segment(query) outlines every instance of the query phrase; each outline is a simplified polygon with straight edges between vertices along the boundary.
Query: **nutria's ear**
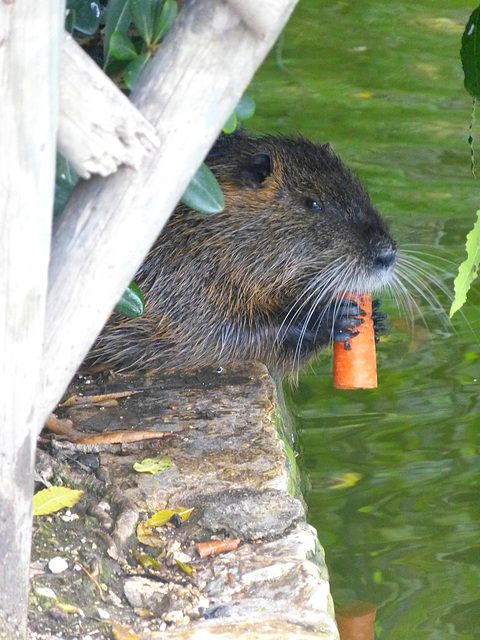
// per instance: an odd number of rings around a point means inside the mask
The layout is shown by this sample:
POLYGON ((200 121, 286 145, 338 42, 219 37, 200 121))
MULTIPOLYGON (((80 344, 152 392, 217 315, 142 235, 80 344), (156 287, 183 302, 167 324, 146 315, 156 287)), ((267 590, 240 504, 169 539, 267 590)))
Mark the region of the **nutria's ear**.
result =
POLYGON ((273 161, 270 155, 266 153, 259 153, 249 157, 246 163, 241 167, 240 174, 242 182, 246 187, 255 188, 260 188, 264 182, 273 172, 273 161))

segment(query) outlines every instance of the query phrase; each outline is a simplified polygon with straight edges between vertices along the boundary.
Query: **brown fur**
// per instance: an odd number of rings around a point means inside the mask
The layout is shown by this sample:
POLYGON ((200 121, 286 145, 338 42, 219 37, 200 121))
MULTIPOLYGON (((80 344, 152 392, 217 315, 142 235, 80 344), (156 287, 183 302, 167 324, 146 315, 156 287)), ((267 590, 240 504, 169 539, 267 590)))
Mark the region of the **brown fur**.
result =
POLYGON ((100 362, 118 369, 155 368, 166 372, 227 364, 233 361, 258 359, 286 373, 291 372, 330 341, 336 310, 335 297, 344 290, 360 291, 373 290, 388 281, 395 259, 396 248, 384 221, 374 209, 365 190, 327 145, 316 145, 304 139, 256 138, 236 134, 220 139, 206 159, 222 187, 227 203, 221 214, 205 215, 179 205, 135 277, 146 298, 146 310, 142 317, 132 320, 113 314, 89 356, 89 364, 100 362), (330 282, 322 281, 337 264, 330 282))

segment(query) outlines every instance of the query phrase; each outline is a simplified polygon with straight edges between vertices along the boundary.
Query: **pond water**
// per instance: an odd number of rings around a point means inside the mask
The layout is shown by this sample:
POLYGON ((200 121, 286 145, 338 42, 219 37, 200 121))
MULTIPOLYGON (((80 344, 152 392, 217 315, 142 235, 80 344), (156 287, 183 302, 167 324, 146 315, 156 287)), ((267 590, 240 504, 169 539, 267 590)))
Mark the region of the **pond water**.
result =
MULTIPOLYGON (((325 357, 301 376, 298 387, 285 390, 300 433, 301 464, 307 473, 309 516, 326 551, 336 606, 357 599, 373 602, 378 607, 376 633, 380 640, 472 640, 480 638, 480 433, 479 424, 480 346, 479 290, 473 292, 462 316, 450 323, 430 304, 419 301, 423 318, 417 313, 410 327, 395 301, 383 298, 390 317, 390 331, 378 347, 379 387, 373 391, 337 391, 332 388, 331 357, 325 357)), ((470 153, 467 142, 472 101, 463 88, 463 76, 458 54, 462 29, 475 5, 464 2, 359 0, 332 1, 302 0, 284 34, 283 45, 270 56, 252 84, 258 112, 251 124, 256 130, 286 134, 300 133, 320 141, 330 141, 341 157, 363 179, 377 208, 385 214, 400 245, 422 253, 433 269, 440 268, 445 286, 451 290, 456 266, 464 258, 464 240, 479 207, 479 184, 470 173, 470 153)), ((442 308, 448 311, 449 298, 438 288, 435 293, 442 308)))

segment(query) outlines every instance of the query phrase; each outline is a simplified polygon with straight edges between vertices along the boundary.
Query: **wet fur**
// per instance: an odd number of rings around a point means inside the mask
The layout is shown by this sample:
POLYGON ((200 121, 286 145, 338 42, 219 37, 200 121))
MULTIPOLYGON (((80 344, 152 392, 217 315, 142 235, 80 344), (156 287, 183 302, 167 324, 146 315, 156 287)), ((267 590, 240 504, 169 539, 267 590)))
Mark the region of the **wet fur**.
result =
POLYGON ((389 280, 395 262, 396 248, 384 221, 373 207, 364 188, 327 145, 317 145, 303 138, 293 139, 269 137, 254 138, 237 134, 219 139, 206 161, 221 184, 226 200, 225 211, 214 215, 204 215, 179 204, 135 278, 146 299, 146 310, 142 317, 132 320, 113 314, 90 354, 88 364, 101 363, 117 369, 154 368, 167 372, 258 359, 285 374, 291 373, 332 340, 335 318, 339 313, 337 295, 346 290, 362 292, 376 290, 389 280))

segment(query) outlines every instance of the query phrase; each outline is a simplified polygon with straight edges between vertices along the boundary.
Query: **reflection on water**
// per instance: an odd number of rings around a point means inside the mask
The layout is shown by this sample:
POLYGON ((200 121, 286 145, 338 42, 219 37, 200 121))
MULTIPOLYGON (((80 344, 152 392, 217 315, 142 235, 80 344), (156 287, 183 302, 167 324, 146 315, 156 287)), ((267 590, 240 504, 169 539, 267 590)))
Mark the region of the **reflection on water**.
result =
MULTIPOLYGON (((480 636, 480 456, 479 413, 480 309, 471 303, 451 325, 426 303, 422 303, 423 320, 416 311, 409 328, 393 299, 384 301, 391 319, 392 329, 378 349, 379 387, 376 391, 334 391, 328 356, 302 377, 298 388, 286 390, 301 433, 300 449, 311 487, 308 499, 311 521, 317 528, 330 565, 332 589, 337 605, 359 599, 377 605, 377 637, 386 640, 448 639, 473 640, 480 636)), ((471 176, 467 139, 471 102, 464 89, 458 54, 461 31, 475 5, 453 0, 387 3, 382 0, 302 0, 285 34, 281 58, 286 71, 275 64, 275 55, 267 61, 253 86, 257 102, 256 129, 290 134, 300 132, 320 141, 329 140, 347 163, 363 178, 377 207, 386 214, 398 239, 412 250, 421 251, 444 272, 444 282, 451 289, 455 263, 462 259, 465 234, 472 225, 479 200, 478 184, 471 176)), ((445 293, 437 292, 442 308, 450 307, 445 293)))

